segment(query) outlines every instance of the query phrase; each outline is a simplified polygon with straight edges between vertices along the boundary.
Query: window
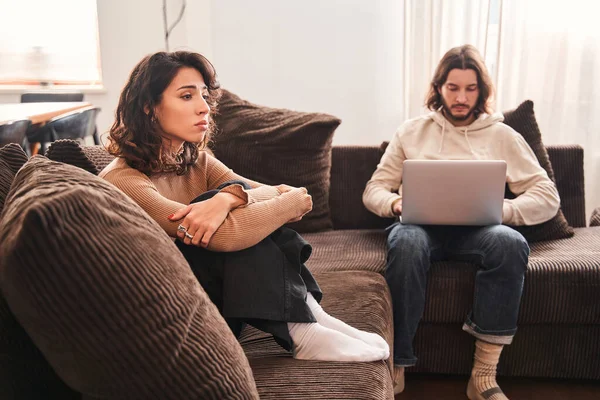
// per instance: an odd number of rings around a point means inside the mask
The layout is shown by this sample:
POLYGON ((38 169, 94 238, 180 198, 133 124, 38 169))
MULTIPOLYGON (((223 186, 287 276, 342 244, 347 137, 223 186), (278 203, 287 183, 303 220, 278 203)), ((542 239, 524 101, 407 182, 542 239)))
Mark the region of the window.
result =
POLYGON ((101 74, 96 0, 0 0, 0 9, 3 17, 0 27, 0 87, 51 85, 66 86, 70 85, 96 87, 102 84, 101 74))
POLYGON ((486 40, 485 48, 481 50, 484 52, 486 65, 489 73, 495 84, 497 81, 497 68, 500 27, 500 21, 501 7, 500 0, 490 0, 489 3, 486 40))

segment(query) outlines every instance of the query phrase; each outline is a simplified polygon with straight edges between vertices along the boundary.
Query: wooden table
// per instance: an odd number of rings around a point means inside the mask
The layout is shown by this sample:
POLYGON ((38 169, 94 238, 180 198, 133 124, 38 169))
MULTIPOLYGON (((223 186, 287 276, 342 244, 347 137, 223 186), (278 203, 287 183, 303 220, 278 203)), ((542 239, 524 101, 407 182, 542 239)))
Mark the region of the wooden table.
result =
POLYGON ((44 102, 42 103, 10 103, 0 104, 0 124, 13 120, 24 119, 30 119, 32 124, 42 124, 59 115, 92 105, 87 102, 44 102))

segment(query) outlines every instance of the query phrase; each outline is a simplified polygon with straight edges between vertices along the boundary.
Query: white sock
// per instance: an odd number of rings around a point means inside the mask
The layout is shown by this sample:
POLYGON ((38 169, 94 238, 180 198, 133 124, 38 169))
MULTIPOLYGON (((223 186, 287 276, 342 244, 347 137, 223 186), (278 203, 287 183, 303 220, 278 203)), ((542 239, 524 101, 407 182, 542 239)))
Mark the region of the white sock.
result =
POLYGON ((371 346, 360 340, 348 336, 340 332, 325 327, 317 323, 288 323, 288 327, 290 335, 294 344, 294 358, 304 360, 335 361, 360 362, 369 362, 388 359, 389 355, 389 350, 382 349, 371 346))
POLYGON ((315 317, 318 323, 325 327, 341 332, 351 337, 362 341, 372 346, 389 351, 389 345, 380 335, 359 330, 326 313, 314 298, 311 293, 308 293, 307 298, 307 303, 311 311, 315 317))

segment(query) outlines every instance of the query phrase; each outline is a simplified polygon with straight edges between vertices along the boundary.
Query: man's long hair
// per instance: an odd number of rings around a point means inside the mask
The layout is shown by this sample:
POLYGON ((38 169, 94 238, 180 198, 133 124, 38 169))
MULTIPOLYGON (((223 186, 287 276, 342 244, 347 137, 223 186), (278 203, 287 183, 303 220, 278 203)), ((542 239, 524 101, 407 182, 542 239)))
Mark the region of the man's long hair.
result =
POLYGON ((454 69, 470 69, 476 72, 479 92, 479 97, 474 110, 474 114, 476 118, 482 113, 492 114, 491 101, 493 97, 494 87, 483 60, 477 49, 471 45, 463 45, 463 46, 452 48, 443 56, 437 67, 429 88, 425 101, 425 106, 429 109, 433 111, 437 110, 444 105, 441 93, 441 87, 446 82, 449 72, 454 69))

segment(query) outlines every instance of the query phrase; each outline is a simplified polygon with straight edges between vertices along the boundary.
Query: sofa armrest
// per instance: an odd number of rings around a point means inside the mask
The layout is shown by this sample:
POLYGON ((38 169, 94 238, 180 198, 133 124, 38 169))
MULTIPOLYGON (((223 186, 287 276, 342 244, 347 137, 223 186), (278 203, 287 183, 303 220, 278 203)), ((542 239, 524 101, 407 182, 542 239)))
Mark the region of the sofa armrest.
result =
POLYGON ((590 220, 590 222, 589 226, 600 226, 600 207, 597 207, 597 208, 593 210, 590 220))
POLYGON ((50 160, 56 161, 76 166, 85 170, 95 175, 99 174, 114 158, 102 145, 82 146, 76 141, 68 139, 62 139, 52 142, 45 154, 50 160))

